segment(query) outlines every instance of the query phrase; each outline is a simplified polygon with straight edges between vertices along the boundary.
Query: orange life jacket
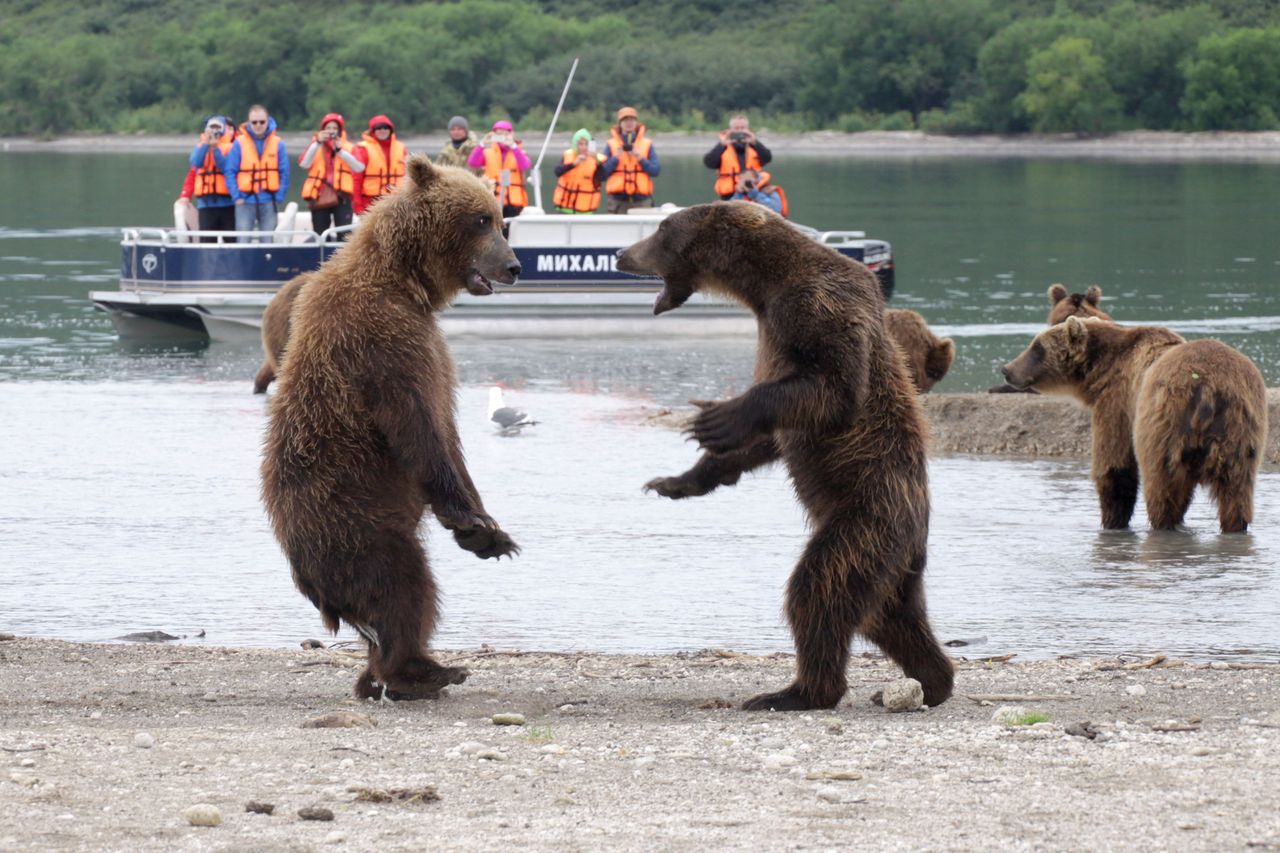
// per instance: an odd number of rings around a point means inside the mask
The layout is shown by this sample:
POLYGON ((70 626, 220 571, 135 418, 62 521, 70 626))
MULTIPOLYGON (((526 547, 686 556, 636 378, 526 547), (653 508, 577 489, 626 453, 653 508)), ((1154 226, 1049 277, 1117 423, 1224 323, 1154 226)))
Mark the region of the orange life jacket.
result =
MULTIPOLYGON (((351 194, 353 190, 353 175, 349 166, 336 152, 329 149, 326 143, 321 143, 313 160, 301 191, 301 198, 308 200, 318 198, 327 174, 326 157, 333 157, 332 185, 336 191, 351 194)), ((339 138, 339 149, 351 153, 354 148, 348 141, 344 133, 339 138)))
MULTIPOLYGON (((774 184, 771 189, 780 197, 781 205, 781 215, 785 218, 789 218, 789 206, 785 192, 781 186, 774 184)), ((762 190, 771 182, 771 174, 766 171, 759 171, 760 179, 758 183, 758 189, 762 190)), ((751 201, 751 199, 746 200, 751 201)))
POLYGON ((194 198, 209 195, 229 195, 224 173, 217 167, 214 152, 215 146, 225 159, 234 141, 228 133, 216 146, 209 145, 203 162, 197 171, 193 194, 194 198))
POLYGON ((362 194, 368 199, 376 198, 393 191, 405 174, 407 156, 405 146, 392 135, 389 146, 390 164, 386 162, 380 142, 369 131, 362 134, 362 144, 368 153, 368 161, 363 175, 362 194))
POLYGON ((529 203, 525 185, 524 176, 515 159, 514 148, 509 148, 504 154, 496 142, 484 149, 485 166, 484 175, 495 182, 495 194, 501 205, 524 208, 529 203), (501 180, 503 172, 509 172, 509 186, 505 188, 505 198, 501 180))
MULTIPOLYGON (((553 202, 556 207, 574 210, 576 212, 588 212, 597 210, 600 203, 600 189, 593 179, 602 159, 600 154, 588 156, 583 162, 564 172, 559 179, 553 195, 553 202)), ((562 162, 571 165, 577 158, 579 152, 575 149, 569 149, 564 154, 562 162)))
POLYGON ((631 152, 622 150, 623 143, 618 126, 611 128, 611 137, 608 143, 611 157, 619 158, 617 168, 608 177, 605 188, 607 193, 631 196, 653 196, 653 185, 651 177, 641 168, 640 160, 648 158, 652 142, 645 137, 646 127, 639 124, 631 152))
MULTIPOLYGON (((721 157, 717 180, 714 186, 715 192, 722 197, 731 195, 735 192, 738 178, 744 167, 740 164, 734 145, 731 143, 726 145, 721 157)), ((746 168, 759 172, 762 168, 755 147, 748 145, 746 149, 746 168)))
POLYGON ((279 157, 280 137, 273 132, 263 142, 263 150, 260 158, 255 141, 246 130, 242 130, 236 140, 240 146, 241 159, 237 179, 238 188, 242 193, 255 194, 264 191, 273 193, 278 191, 280 186, 279 157))

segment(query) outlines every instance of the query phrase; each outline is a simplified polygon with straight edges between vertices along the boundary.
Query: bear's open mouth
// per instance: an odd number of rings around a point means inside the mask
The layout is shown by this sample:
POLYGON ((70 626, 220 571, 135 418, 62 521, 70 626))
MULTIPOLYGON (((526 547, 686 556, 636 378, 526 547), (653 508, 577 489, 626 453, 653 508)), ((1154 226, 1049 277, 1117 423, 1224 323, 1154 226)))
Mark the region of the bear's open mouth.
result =
POLYGON ((480 296, 493 295, 494 289, 492 282, 478 270, 474 269, 469 274, 466 282, 468 291, 473 295, 480 296))

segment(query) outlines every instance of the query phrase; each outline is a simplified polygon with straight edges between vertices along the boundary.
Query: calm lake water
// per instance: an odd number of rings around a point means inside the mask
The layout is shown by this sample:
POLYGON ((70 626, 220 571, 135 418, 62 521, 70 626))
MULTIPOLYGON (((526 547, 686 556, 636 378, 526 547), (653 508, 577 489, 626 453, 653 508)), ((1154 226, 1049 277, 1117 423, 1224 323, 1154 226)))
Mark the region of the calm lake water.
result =
MULTIPOLYGON (((251 347, 216 345, 141 347, 117 340, 109 321, 86 301, 86 291, 115 287, 119 226, 164 224, 185 168, 181 155, 0 154, 0 194, 25 201, 0 209, 0 407, 7 427, 0 452, 0 630, 89 641, 155 628, 231 645, 284 645, 321 632, 314 610, 294 590, 259 503, 257 475, 265 405, 248 391, 261 354, 251 347)), ((438 645, 643 651, 728 647, 753 651, 789 649, 780 592, 804 540, 803 519, 779 470, 702 499, 674 504, 639 492, 647 478, 687 468, 694 451, 676 432, 634 425, 637 415, 693 397, 734 395, 750 383, 752 340, 667 338, 652 337, 545 340, 460 338, 453 344, 461 375, 460 416, 469 462, 490 509, 525 549, 517 561, 484 562, 460 551, 430 523, 423 528, 446 595, 438 645), (518 439, 497 437, 485 421, 486 386, 495 381, 543 423, 518 439)), ((1218 336, 1256 359, 1271 385, 1280 384, 1280 250, 1271 232, 1280 177, 1275 166, 1044 161, 798 161, 776 166, 797 221, 823 228, 860 228, 892 242, 899 267, 896 305, 917 308, 939 332, 956 337, 959 362, 937 391, 983 390, 1044 322, 1048 283, 1101 284, 1117 320, 1166 324, 1189 336, 1218 336)), ((931 463, 934 504, 928 585, 933 620, 942 638, 987 638, 964 654, 1164 653, 1280 659, 1280 474, 1263 473, 1253 533, 1222 538, 1207 500, 1198 495, 1186 534, 1149 534, 1140 509, 1133 533, 1101 533, 1087 465, 951 456, 931 463)), ((711 180, 696 158, 665 158, 660 201, 706 201, 711 180)))

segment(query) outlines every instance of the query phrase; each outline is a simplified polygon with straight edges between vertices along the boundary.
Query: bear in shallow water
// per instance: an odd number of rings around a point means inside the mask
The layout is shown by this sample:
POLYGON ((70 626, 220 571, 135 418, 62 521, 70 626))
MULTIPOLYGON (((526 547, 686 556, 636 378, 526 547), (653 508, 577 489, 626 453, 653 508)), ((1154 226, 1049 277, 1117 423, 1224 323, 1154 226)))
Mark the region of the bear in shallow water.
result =
POLYGON ((732 298, 753 310, 759 323, 755 384, 741 396, 723 402, 702 402, 690 432, 706 452, 687 473, 651 480, 645 488, 673 500, 706 494, 719 486, 735 484, 743 473, 782 459, 814 532, 788 582, 786 610, 797 652, 797 676, 789 687, 747 700, 747 710, 797 710, 834 707, 847 691, 846 668, 854 633, 865 635, 923 685, 925 703, 936 706, 952 695, 953 666, 937 642, 927 619, 923 586, 929 515, 925 425, 915 388, 884 325, 884 303, 875 277, 866 267, 813 240, 775 214, 743 201, 689 207, 664 219, 655 233, 620 253, 618 270, 659 276, 665 281, 653 309, 660 314, 677 308, 699 289, 732 298))
POLYGON ((1028 349, 1003 368, 1008 383, 1074 396, 1092 411, 1092 474, 1100 500, 1104 528, 1125 529, 1131 520, 1140 480, 1150 523, 1154 529, 1173 529, 1182 523, 1196 485, 1206 485, 1217 504, 1222 532, 1243 532, 1252 521, 1254 488, 1267 437, 1266 389, 1262 374, 1250 359, 1217 340, 1188 341, 1161 327, 1124 327, 1098 319, 1071 317, 1037 336, 1028 349))
POLYGON ((495 199, 475 176, 463 170, 435 167, 422 157, 410 160, 407 181, 371 209, 347 245, 310 278, 293 308, 288 350, 272 400, 262 470, 264 500, 274 531, 288 557, 297 587, 314 603, 331 632, 346 621, 369 643, 369 664, 354 686, 357 697, 434 698, 444 686, 463 682, 466 670, 441 665, 425 652, 438 616, 437 588, 417 534, 420 519, 428 508, 463 548, 485 559, 516 554, 519 548, 487 513, 465 466, 455 420, 455 368, 435 317, 462 289, 479 296, 493 294, 493 281, 512 282, 521 269, 501 232, 502 216, 495 199))

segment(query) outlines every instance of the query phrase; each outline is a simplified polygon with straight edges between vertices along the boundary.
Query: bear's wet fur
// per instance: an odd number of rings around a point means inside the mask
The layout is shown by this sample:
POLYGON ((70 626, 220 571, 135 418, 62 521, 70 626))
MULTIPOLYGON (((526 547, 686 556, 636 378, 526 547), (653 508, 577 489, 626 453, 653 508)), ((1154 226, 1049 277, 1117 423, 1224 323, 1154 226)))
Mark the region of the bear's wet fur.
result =
POLYGON ((1103 320, 1072 317, 1040 334, 1028 349, 1003 369, 1007 380, 1017 386, 1073 395, 1092 411, 1092 476, 1099 495, 1103 527, 1120 530, 1129 526, 1140 482, 1150 523, 1157 530, 1175 530, 1182 522, 1197 484, 1207 486, 1216 504, 1223 533, 1244 532, 1253 518, 1253 493, 1267 435, 1266 385, 1255 363, 1219 340, 1184 341, 1179 335, 1161 327, 1124 327, 1103 320))
POLYGON ((930 330, 923 317, 917 312, 906 309, 887 309, 884 318, 887 330, 902 351, 909 374, 919 393, 926 393, 947 374, 956 354, 954 343, 950 338, 940 339, 930 330))
POLYGON ((280 288, 267 306, 263 313, 261 335, 264 353, 264 362, 255 376, 253 393, 258 394, 264 393, 279 372, 290 333, 292 309, 301 289, 315 273, 307 272, 293 278, 280 288))
POLYGON ((292 331, 270 413, 262 470, 264 502, 299 589, 318 608, 330 632, 346 621, 369 643, 369 662, 354 688, 360 698, 427 699, 466 678, 466 670, 442 665, 425 652, 438 616, 437 588, 418 537, 419 520, 428 507, 461 547, 485 559, 516 554, 519 548, 486 512, 465 465, 455 420, 455 369, 435 316, 463 289, 480 296, 493 293, 492 280, 512 282, 520 267, 501 233, 502 217, 495 198, 474 175, 460 169, 434 167, 422 156, 410 159, 407 182, 372 207, 346 246, 318 270, 299 294, 292 315, 292 331))
POLYGON ((732 485, 746 472, 779 459, 785 462, 814 532, 789 580, 785 607, 798 655, 795 682, 779 692, 756 696, 744 704, 744 710, 833 708, 847 692, 846 668, 855 632, 869 638, 923 686, 925 703, 936 706, 952 695, 954 667, 937 642, 927 618, 923 585, 929 517, 925 424, 915 388, 883 323, 884 305, 876 277, 863 266, 814 241, 773 213, 743 201, 689 207, 666 218, 655 233, 620 254, 618 270, 660 275, 665 281, 654 308, 656 314, 679 307, 697 289, 728 296, 751 308, 759 319, 755 383, 745 394, 725 402, 704 402, 689 431, 706 452, 687 473, 651 480, 645 488, 674 499, 706 494, 722 485, 732 485))

